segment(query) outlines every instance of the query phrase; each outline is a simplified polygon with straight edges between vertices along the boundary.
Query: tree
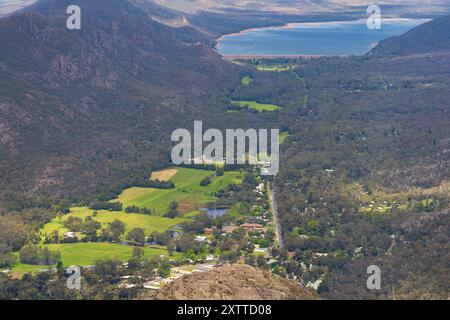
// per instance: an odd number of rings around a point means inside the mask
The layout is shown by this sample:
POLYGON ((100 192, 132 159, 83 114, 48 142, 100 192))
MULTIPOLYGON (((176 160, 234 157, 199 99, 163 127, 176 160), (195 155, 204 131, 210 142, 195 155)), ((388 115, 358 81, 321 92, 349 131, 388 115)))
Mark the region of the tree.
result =
POLYGON ((174 218, 180 214, 181 213, 177 210, 178 208, 178 203, 176 201, 172 201, 169 206, 169 213, 168 211, 165 215, 165 217, 172 218, 174 218))
POLYGON ((140 269, 142 266, 141 258, 137 257, 133 257, 128 260, 128 269, 135 270, 140 269))
POLYGON ((125 223, 120 220, 117 219, 115 220, 109 224, 108 228, 112 241, 119 241, 120 237, 125 231, 126 226, 125 223))
POLYGON ((68 229, 73 232, 81 232, 83 227, 83 221, 81 218, 74 216, 69 216, 67 220, 63 222, 64 227, 68 229))
POLYGON ((154 242, 160 245, 167 246, 170 242, 172 238, 171 234, 172 233, 168 230, 163 233, 153 232, 149 237, 149 241, 154 242))
POLYGON ((27 231, 22 219, 16 216, 0 215, 0 243, 6 245, 10 250, 15 251, 19 250, 25 243, 27 238, 27 231))
POLYGON ((210 184, 211 182, 211 178, 209 176, 205 177, 205 178, 201 180, 200 185, 204 187, 210 184))
POLYGON ((60 239, 59 235, 59 231, 57 230, 53 230, 51 234, 51 242, 54 243, 59 243, 60 239))
POLYGON ((5 268, 9 267, 16 262, 16 258, 10 251, 8 247, 4 244, 1 244, 0 242, 0 268, 5 268))
POLYGON ((257 181, 255 176, 253 174, 249 173, 247 173, 246 175, 245 173, 244 179, 245 180, 243 180, 245 184, 251 185, 253 185, 251 186, 256 185, 257 181))
POLYGON ((97 232, 100 228, 101 227, 101 223, 97 221, 93 220, 92 220, 85 222, 83 226, 83 233, 90 237, 91 239, 95 240, 97 237, 97 232))
POLYGON ((33 265, 51 265, 57 263, 60 259, 60 253, 57 251, 50 251, 47 246, 43 248, 35 246, 26 246, 21 249, 19 253, 20 262, 33 265))
POLYGON ((251 266, 255 266, 256 263, 255 256, 251 254, 250 254, 245 257, 245 263, 251 266))
POLYGON ((117 211, 121 211, 122 209, 122 203, 118 202, 98 201, 94 201, 89 204, 89 209, 94 210, 104 210, 117 211))
POLYGON ((144 250, 143 252, 142 248, 136 247, 133 248, 132 256, 135 257, 142 258, 140 257, 144 256, 144 250))
POLYGON ((178 208, 178 202, 176 201, 172 201, 169 206, 169 209, 172 210, 177 210, 178 208))
POLYGON ((119 271, 119 267, 123 264, 118 260, 110 259, 112 260, 98 260, 94 262, 95 268, 95 273, 100 276, 104 280, 109 282, 113 282, 117 280, 119 271))
POLYGON ((165 259, 159 263, 158 270, 158 274, 160 277, 167 278, 170 276, 171 270, 171 265, 169 260, 165 259))
POLYGON ((125 212, 128 213, 140 213, 140 208, 134 205, 130 206, 129 206, 125 208, 125 212))
POLYGON ((264 257, 260 255, 259 255, 256 260, 256 262, 257 266, 261 268, 264 267, 265 269, 266 265, 266 261, 264 257))
POLYGON ((216 176, 219 177, 224 175, 224 168, 221 166, 217 166, 216 169, 216 176))
POLYGON ((250 254, 253 253, 255 247, 253 243, 249 242, 244 242, 242 246, 241 247, 242 250, 245 251, 250 254))
POLYGON ((198 252, 200 245, 196 240, 195 242, 193 238, 190 234, 183 233, 176 241, 176 250, 179 252, 186 252, 191 249, 195 252, 198 252))
POLYGON ((146 239, 144 229, 142 228, 137 228, 139 227, 132 229, 127 235, 127 240, 144 244, 146 239))

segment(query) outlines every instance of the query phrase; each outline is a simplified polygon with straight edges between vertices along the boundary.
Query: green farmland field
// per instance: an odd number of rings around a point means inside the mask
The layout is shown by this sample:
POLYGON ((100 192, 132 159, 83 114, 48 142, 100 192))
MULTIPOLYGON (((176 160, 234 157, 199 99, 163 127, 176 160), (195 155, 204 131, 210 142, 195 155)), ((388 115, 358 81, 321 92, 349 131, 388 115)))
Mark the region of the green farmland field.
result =
MULTIPOLYGON (((133 247, 110 243, 74 243, 70 244, 50 244, 43 246, 48 248, 51 250, 55 250, 61 252, 61 260, 64 266, 78 265, 79 266, 86 266, 93 265, 96 260, 115 259, 124 262, 128 261, 132 256, 133 247)), ((18 263, 12 267, 13 274, 22 274, 26 272, 37 272, 40 270, 49 268, 49 266, 41 266, 29 265, 21 263, 18 263)), ((150 247, 141 247, 144 252, 144 256, 149 258, 162 255, 168 255, 166 248, 161 246, 152 246, 150 247)))
MULTIPOLYGON (((187 220, 183 218, 167 218, 159 216, 155 216, 142 214, 119 212, 103 210, 97 210, 97 216, 92 218, 102 224, 102 228, 106 227, 108 223, 118 219, 126 224, 126 232, 127 232, 134 228, 139 227, 144 229, 146 235, 148 235, 155 231, 158 232, 163 232, 180 223, 181 223, 187 220)), ((88 216, 92 216, 94 211, 86 207, 75 207, 71 209, 71 213, 66 215, 55 218, 44 226, 41 232, 45 234, 49 234, 54 230, 58 230, 61 235, 69 231, 69 230, 64 227, 63 222, 68 219, 69 216, 74 216, 82 218, 83 220, 88 216)))
POLYGON ((118 219, 126 224, 126 233, 132 229, 137 227, 144 228, 147 236, 155 231, 161 233, 189 219, 193 214, 186 215, 182 217, 168 218, 161 216, 168 212, 171 201, 177 201, 179 204, 179 210, 183 213, 188 213, 194 211, 198 208, 216 200, 215 193, 231 184, 240 184, 242 180, 241 174, 236 171, 226 171, 223 176, 215 177, 215 171, 184 168, 176 168, 177 172, 170 180, 175 184, 175 188, 171 189, 140 188, 134 187, 126 189, 120 194, 118 198, 111 201, 120 201, 123 205, 123 209, 132 205, 142 208, 146 208, 153 211, 151 215, 146 214, 128 213, 124 211, 97 210, 97 216, 93 216, 94 211, 86 207, 71 207, 71 213, 54 218, 41 229, 42 235, 51 234, 53 230, 57 230, 60 236, 69 231, 64 226, 64 222, 70 216, 75 216, 84 219, 88 216, 101 223, 103 228, 113 221, 118 219), (212 179, 210 184, 204 187, 200 185, 201 180, 210 175, 212 179))
POLYGON ((155 211, 156 215, 162 215, 168 211, 171 201, 178 201, 180 211, 187 212, 195 210, 196 208, 216 200, 215 193, 231 184, 240 184, 242 180, 240 172, 234 171, 226 171, 224 175, 220 177, 215 177, 215 172, 210 170, 205 170, 186 168, 177 168, 177 173, 170 179, 175 185, 175 189, 165 189, 143 188, 133 187, 125 190, 119 195, 118 200, 122 203, 124 208, 128 206, 134 205, 141 208, 147 208, 155 211), (212 182, 207 186, 201 186, 199 182, 208 176, 212 177, 212 182))
POLYGON ((243 107, 247 105, 249 109, 251 109, 259 111, 259 112, 264 111, 275 111, 280 109, 281 107, 276 105, 270 104, 265 104, 259 103, 255 101, 233 101, 230 103, 243 107))

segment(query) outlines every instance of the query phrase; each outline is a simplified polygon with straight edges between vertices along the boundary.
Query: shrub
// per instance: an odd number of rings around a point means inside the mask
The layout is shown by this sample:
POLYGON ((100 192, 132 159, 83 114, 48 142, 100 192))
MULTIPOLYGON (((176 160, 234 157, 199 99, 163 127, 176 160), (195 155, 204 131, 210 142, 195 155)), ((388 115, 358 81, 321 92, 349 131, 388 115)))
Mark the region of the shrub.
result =
POLYGON ((209 176, 205 177, 205 178, 201 180, 200 185, 204 187, 210 184, 211 182, 211 178, 209 176))

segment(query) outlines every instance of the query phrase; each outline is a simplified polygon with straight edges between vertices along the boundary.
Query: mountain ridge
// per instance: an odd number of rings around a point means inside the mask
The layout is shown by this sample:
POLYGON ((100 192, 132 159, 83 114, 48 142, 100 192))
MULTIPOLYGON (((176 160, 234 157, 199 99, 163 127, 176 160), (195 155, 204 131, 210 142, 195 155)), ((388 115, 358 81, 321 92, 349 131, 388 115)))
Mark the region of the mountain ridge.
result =
POLYGON ((450 14, 442 17, 439 17, 424 24, 416 27, 402 35, 383 40, 373 49, 369 53, 369 55, 388 55, 401 56, 417 54, 435 53, 450 53, 450 14))

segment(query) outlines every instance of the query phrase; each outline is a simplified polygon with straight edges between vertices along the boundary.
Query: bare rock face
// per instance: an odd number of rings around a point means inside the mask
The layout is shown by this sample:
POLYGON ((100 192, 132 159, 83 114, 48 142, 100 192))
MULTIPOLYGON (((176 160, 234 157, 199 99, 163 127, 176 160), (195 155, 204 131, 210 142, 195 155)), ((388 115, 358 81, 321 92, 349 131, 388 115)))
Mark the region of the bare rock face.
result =
POLYGON ((145 299, 168 300, 290 300, 288 299, 303 300, 318 299, 318 295, 313 291, 303 287, 299 284, 262 270, 246 265, 241 265, 235 264, 233 265, 219 267, 204 273, 195 273, 178 279, 158 291, 148 292, 141 298, 145 299))

